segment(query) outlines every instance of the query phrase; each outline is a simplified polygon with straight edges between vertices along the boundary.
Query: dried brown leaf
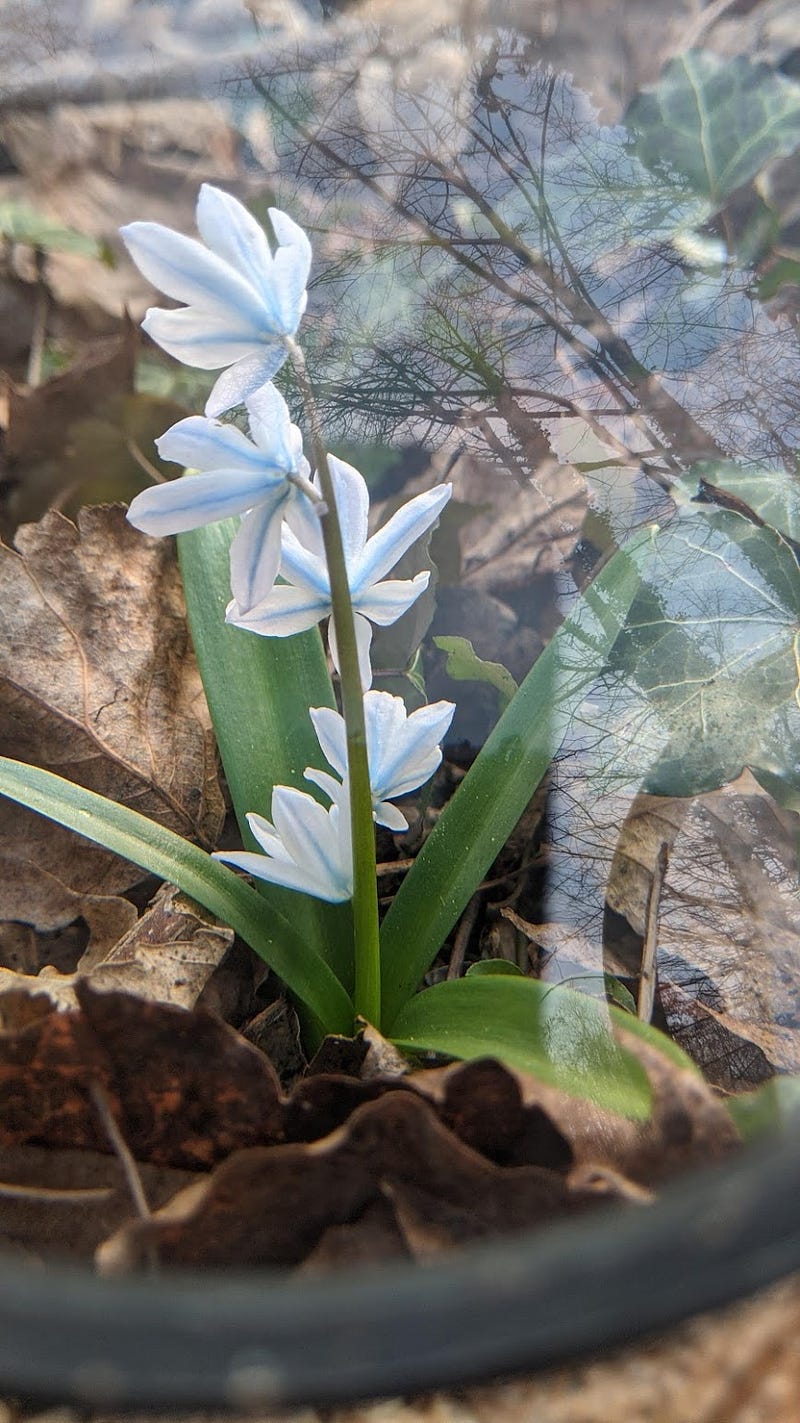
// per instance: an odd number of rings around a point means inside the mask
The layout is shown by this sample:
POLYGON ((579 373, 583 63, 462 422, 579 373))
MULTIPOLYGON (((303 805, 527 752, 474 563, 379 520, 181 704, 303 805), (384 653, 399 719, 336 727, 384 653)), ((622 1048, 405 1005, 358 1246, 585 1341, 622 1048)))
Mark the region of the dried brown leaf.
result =
MULTIPOLYGON (((137 1160, 188 1168, 205 1168, 242 1146, 282 1138, 283 1118, 278 1081, 268 1061, 222 1021, 201 1010, 189 1011, 115 992, 97 993, 85 982, 75 985, 81 1011, 57 1012, 42 998, 23 998, 20 1007, 29 1019, 0 1034, 0 1145, 28 1142, 57 1146, 105 1149, 106 1141, 90 1096, 92 1082, 104 1087, 125 1141, 137 1160)), ((12 994, 0 999, 4 1007, 12 994)))
MULTIPOLYGON (((24 1250, 29 1257, 91 1261, 96 1248, 109 1233, 123 1225, 131 1216, 130 1198, 117 1160, 107 1154, 85 1150, 62 1150, 27 1145, 0 1148, 0 1182, 30 1189, 31 1195, 11 1199, 0 1190, 2 1205, 2 1227, 0 1241, 3 1249, 24 1250), (81 1201, 51 1193, 105 1189, 109 1194, 81 1201), (39 1191, 49 1194, 38 1198, 39 1191)), ((143 1164, 138 1167, 150 1207, 156 1210, 192 1179, 191 1172, 143 1164)))
MULTIPOLYGON (((15 552, 0 545, 0 592, 6 612, 0 643, 0 736, 6 753, 41 766, 133 808, 188 837, 212 845, 220 831, 224 809, 209 718, 196 664, 190 651, 175 551, 166 540, 148 540, 127 524, 122 508, 82 510, 77 527, 56 513, 19 531, 15 552)), ((72 921, 82 910, 79 897, 114 894, 141 880, 143 871, 89 844, 77 855, 72 834, 4 800, 0 805, 1 869, 0 916, 50 928, 72 921)))
POLYGON ((60 1009, 77 1007, 76 984, 86 980, 96 991, 120 990, 149 1001, 190 1008, 195 1006, 235 941, 233 930, 216 922, 174 886, 165 885, 142 917, 137 919, 134 907, 124 900, 112 900, 108 903, 125 905, 135 920, 110 948, 93 940, 80 960, 75 973, 61 974, 47 967, 35 977, 0 969, 0 995, 10 990, 44 994, 60 1009))
POLYGON ((661 842, 671 846, 658 907, 657 970, 660 998, 670 1032, 717 1085, 740 1090, 776 1070, 800 1071, 800 911, 796 817, 779 809, 747 773, 722 790, 687 801, 640 797, 623 830, 608 889, 609 903, 641 933, 654 863, 661 842))
POLYGON ((488 1235, 513 1231, 550 1217, 579 1210, 597 1200, 597 1188, 572 1187, 562 1175, 537 1166, 500 1168, 469 1148, 442 1125, 432 1107, 413 1093, 398 1091, 359 1107, 344 1127, 308 1146, 292 1145, 238 1151, 207 1178, 181 1192, 149 1222, 134 1222, 102 1245, 97 1258, 102 1271, 117 1272, 136 1267, 148 1246, 155 1245, 162 1262, 186 1265, 297 1265, 315 1248, 327 1229, 355 1222, 380 1197, 402 1203, 400 1227, 413 1254, 488 1235))

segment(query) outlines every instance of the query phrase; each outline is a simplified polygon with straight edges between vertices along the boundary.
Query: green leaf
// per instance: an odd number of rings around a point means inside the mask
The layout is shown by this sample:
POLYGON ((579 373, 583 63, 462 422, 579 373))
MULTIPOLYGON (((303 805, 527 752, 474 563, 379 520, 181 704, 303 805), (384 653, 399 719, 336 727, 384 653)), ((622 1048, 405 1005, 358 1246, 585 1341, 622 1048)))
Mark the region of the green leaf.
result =
POLYGON ((649 1115, 652 1095, 646 1074, 638 1060, 615 1041, 610 1026, 625 1027, 663 1050, 666 1041, 659 1032, 598 1000, 539 980, 498 975, 486 975, 441 983, 420 993, 405 1005, 391 1027, 391 1040, 403 1051, 437 1051, 459 1059, 494 1056, 570 1094, 630 1117, 644 1119, 649 1115))
POLYGON ((618 758, 630 771, 639 765, 646 790, 661 795, 690 795, 719 787, 739 775, 744 767, 762 768, 800 785, 800 710, 798 688, 800 645, 800 569, 791 548, 780 535, 736 513, 706 505, 684 506, 680 516, 658 538, 642 589, 631 610, 628 626, 614 649, 612 665, 622 676, 616 688, 609 684, 605 713, 610 763, 612 742, 616 741, 618 758))
MULTIPOLYGON (((273 786, 282 783, 315 793, 314 787, 303 778, 305 767, 325 764, 309 716, 309 707, 336 705, 318 630, 288 638, 265 638, 225 623, 225 609, 230 599, 229 549, 238 524, 230 519, 179 535, 178 548, 190 627, 225 774, 245 847, 260 852, 245 817, 251 810, 269 818, 273 786)), ((259 881, 258 891, 268 905, 292 922, 318 953, 327 958, 347 988, 352 988, 352 932, 349 906, 333 905, 259 881)))
POLYGON ((176 885, 230 926, 256 951, 328 1031, 352 1032, 354 1010, 346 993, 330 968, 291 922, 266 906, 261 896, 236 874, 195 845, 141 815, 51 773, 0 756, 0 793, 68 828, 176 885))
POLYGON ((651 170, 666 165, 686 179, 693 190, 718 209, 732 192, 752 179, 770 160, 793 152, 800 142, 800 85, 762 64, 754 64, 742 56, 724 60, 708 51, 692 50, 670 61, 656 85, 634 98, 624 120, 635 136, 637 154, 651 170))
POLYGON ((800 1115, 800 1076, 775 1077, 755 1090, 733 1095, 726 1099, 726 1106, 743 1138, 748 1141, 770 1130, 785 1128, 789 1123, 796 1124, 800 1115))
POLYGON ((515 963, 506 959, 482 959, 472 964, 466 971, 465 977, 469 978, 476 977, 526 977, 522 969, 515 963))
POLYGON ((759 278, 755 288, 759 300, 765 302, 772 299, 784 287, 800 285, 800 259, 789 257, 781 257, 772 263, 759 278))
POLYGON ((682 483, 697 483, 697 475, 704 485, 731 495, 745 504, 766 524, 800 544, 800 477, 780 468, 754 464, 742 464, 727 460, 701 462, 694 466, 690 476, 682 483))
POLYGON ((531 670, 436 825, 390 907, 382 927, 383 1020, 390 1024, 429 967, 448 933, 515 826, 558 747, 571 718, 604 665, 634 597, 652 536, 647 530, 608 561, 531 670))
POLYGON ((518 690, 516 681, 511 674, 502 664, 481 659, 468 639, 455 636, 435 636, 432 641, 438 648, 446 653, 446 672, 455 681, 475 681, 487 683, 496 689, 503 711, 518 690))
POLYGON ((96 257, 107 265, 116 265, 113 256, 106 245, 75 230, 53 222, 31 205, 23 201, 11 200, 0 203, 0 236, 8 241, 19 243, 45 251, 69 252, 84 256, 96 257))

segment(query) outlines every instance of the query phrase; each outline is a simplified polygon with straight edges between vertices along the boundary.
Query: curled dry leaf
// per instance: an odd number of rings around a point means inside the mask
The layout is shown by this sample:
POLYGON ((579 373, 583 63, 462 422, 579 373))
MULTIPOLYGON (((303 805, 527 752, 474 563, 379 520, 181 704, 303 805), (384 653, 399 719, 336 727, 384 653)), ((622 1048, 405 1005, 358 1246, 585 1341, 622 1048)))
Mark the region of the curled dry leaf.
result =
POLYGON ((780 809, 747 772, 732 785, 689 801, 640 796, 623 830, 608 888, 609 903, 642 933, 649 886, 661 842, 671 846, 658 906, 657 969, 659 995, 669 1031, 715 1084, 738 1091, 780 1070, 800 1072, 800 898, 798 894, 797 817, 780 809))
POLYGON ((654 1098, 650 1119, 634 1122, 564 1093, 524 1073, 512 1072, 491 1060, 414 1074, 414 1088, 437 1103, 444 1121, 453 1123, 464 1138, 494 1158, 516 1162, 536 1160, 564 1171, 572 1162, 577 1170, 608 1168, 643 1186, 652 1186, 677 1171, 719 1159, 737 1146, 740 1138, 728 1112, 696 1072, 680 1066, 632 1032, 619 1035, 624 1047, 639 1058, 650 1080, 654 1098))
POLYGON ((343 1127, 316 1143, 252 1149, 236 1153, 207 1179, 183 1190, 149 1222, 134 1222, 104 1244, 97 1255, 100 1268, 108 1273, 129 1269, 139 1264, 148 1245, 155 1245, 162 1262, 185 1265, 297 1265, 315 1248, 326 1230, 353 1222, 383 1198, 400 1205, 394 1216, 411 1255, 491 1234, 511 1232, 553 1216, 582 1209, 597 1200, 597 1189, 573 1185, 562 1174, 536 1166, 501 1168, 470 1149, 442 1124, 431 1105, 403 1090, 361 1105, 343 1127))
MULTIPOLYGON (((48 968, 35 977, 0 969, 0 996, 10 989, 45 994, 58 1009, 77 1007, 76 982, 87 979, 95 990, 121 990, 150 1001, 193 1008, 233 944, 234 931, 212 919, 174 886, 164 886, 146 912, 106 951, 101 945, 91 945, 81 958, 75 974, 60 974, 48 968)), ((124 900, 110 900, 114 904, 124 904, 135 915, 135 909, 124 900)))
MULTIPOLYGON (((128 525, 121 507, 82 510, 77 527, 55 512, 18 532, 15 552, 0 545, 0 593, 6 613, 0 638, 0 735, 5 753, 36 764, 131 807, 190 838, 213 845, 225 814, 209 717, 196 664, 190 651, 177 564, 169 542, 146 539, 128 525)), ((87 842, 76 856, 73 835, 4 799, 0 803, 0 918, 15 919, 49 929, 71 921, 81 912, 76 896, 111 895, 143 879, 142 871, 87 842)))
POLYGON ((137 1160, 188 1168, 206 1168, 242 1145, 282 1138, 283 1118, 278 1081, 267 1059, 219 1019, 201 1010, 191 1013, 176 1007, 152 1003, 119 992, 97 993, 84 981, 75 986, 81 1011, 57 1012, 39 998, 22 1000, 28 1024, 0 1034, 0 1145, 28 1142, 58 1147, 105 1149, 107 1143, 89 1094, 93 1082, 104 1087, 126 1143, 137 1160))

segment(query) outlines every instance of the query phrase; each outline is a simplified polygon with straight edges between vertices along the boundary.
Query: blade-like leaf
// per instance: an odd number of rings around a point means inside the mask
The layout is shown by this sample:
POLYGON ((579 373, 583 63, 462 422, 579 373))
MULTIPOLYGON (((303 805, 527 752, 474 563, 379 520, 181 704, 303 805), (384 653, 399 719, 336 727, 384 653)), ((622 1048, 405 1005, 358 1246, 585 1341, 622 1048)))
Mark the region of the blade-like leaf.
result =
POLYGON ((771 159, 793 152, 800 141, 800 85, 762 64, 754 64, 742 56, 724 60, 708 51, 694 50, 673 58, 654 87, 636 97, 626 113, 626 123, 636 134, 638 154, 650 168, 665 163, 689 181, 694 191, 719 207, 728 195, 754 177, 771 159))
MULTIPOLYGON (((305 767, 324 765, 308 711, 312 707, 336 705, 318 630, 288 638, 264 638, 225 623, 225 609, 230 599, 229 548, 238 525, 230 519, 183 534, 178 539, 180 563, 192 636, 221 757, 245 848, 260 851, 244 817, 252 810, 269 819, 273 786, 283 783, 316 794, 303 775, 305 767)), ((347 987, 352 987, 350 907, 332 905, 259 881, 258 890, 267 904, 292 922, 298 932, 328 960, 347 987)))
POLYGON ((0 793, 80 834, 173 883, 236 930, 329 1031, 352 1032, 353 1008, 335 974, 294 925, 267 905, 254 889, 194 844, 129 809, 43 770, 3 757, 0 761, 0 793))
POLYGON ((621 1010, 571 990, 529 978, 489 974, 440 983, 409 1000, 391 1026, 391 1039, 405 1051, 438 1051, 461 1059, 493 1055, 567 1092, 633 1118, 646 1118, 650 1112, 651 1094, 648 1079, 639 1061, 616 1042, 610 1029, 617 1026, 646 1039, 683 1067, 690 1066, 688 1058, 663 1035, 621 1010))
POLYGON ((384 994, 384 1021, 390 1024, 432 962, 446 936, 516 824, 559 745, 569 720, 603 667, 639 585, 641 563, 646 559, 653 535, 647 530, 611 559, 582 597, 529 673, 436 826, 406 878, 385 919, 381 933, 384 994))

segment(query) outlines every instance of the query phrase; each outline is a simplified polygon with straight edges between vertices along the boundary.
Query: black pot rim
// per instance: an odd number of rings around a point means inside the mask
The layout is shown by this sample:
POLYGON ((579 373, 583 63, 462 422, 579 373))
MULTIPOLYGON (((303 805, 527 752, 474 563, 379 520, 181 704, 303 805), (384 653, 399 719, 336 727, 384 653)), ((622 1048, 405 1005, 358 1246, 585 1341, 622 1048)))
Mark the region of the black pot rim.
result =
POLYGON ((464 1250, 426 1265, 373 1268, 318 1279, 266 1272, 183 1274, 125 1280, 101 1279, 72 1267, 35 1271, 8 1260, 0 1273, 0 1391, 17 1397, 113 1408, 298 1406, 331 1404, 481 1381, 538 1369, 624 1343, 747 1295, 800 1268, 800 1138, 794 1133, 758 1142, 729 1162, 680 1179, 653 1206, 601 1209, 585 1218, 464 1250))

